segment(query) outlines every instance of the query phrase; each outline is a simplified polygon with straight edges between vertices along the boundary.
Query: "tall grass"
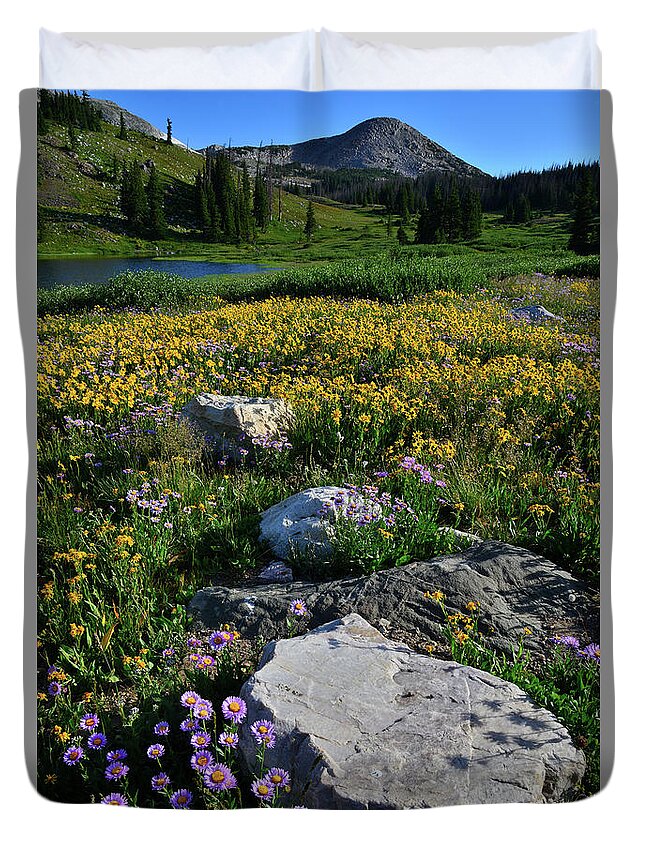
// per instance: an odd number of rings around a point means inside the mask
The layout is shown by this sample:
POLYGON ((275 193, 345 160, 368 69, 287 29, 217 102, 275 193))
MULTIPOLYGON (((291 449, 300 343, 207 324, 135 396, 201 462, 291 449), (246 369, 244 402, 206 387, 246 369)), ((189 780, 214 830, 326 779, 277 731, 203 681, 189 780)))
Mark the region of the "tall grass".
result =
POLYGON ((581 258, 570 252, 547 252, 540 250, 485 253, 442 253, 439 248, 427 247, 428 255, 415 247, 368 259, 354 259, 306 267, 287 269, 270 274, 241 277, 217 276, 189 280, 162 272, 151 271, 122 273, 112 278, 108 283, 58 287, 38 293, 38 311, 39 315, 80 312, 99 306, 109 309, 135 308, 149 310, 156 307, 165 309, 204 308, 219 298, 229 301, 266 298, 270 296, 327 296, 372 299, 396 303, 439 290, 450 290, 465 295, 494 281, 518 275, 542 274, 560 276, 598 277, 599 273, 599 256, 581 258))

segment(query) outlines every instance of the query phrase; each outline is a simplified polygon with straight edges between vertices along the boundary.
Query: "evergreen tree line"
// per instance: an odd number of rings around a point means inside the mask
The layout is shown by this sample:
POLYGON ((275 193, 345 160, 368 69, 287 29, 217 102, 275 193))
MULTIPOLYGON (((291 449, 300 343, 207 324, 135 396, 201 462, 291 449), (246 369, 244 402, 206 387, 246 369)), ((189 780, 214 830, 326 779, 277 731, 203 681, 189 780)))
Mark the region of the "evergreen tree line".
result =
POLYGON ((88 93, 84 90, 80 96, 75 92, 62 92, 40 89, 38 93, 37 120, 38 134, 47 133, 49 121, 65 125, 69 128, 77 128, 82 130, 101 131, 101 115, 99 110, 91 104, 88 93))
POLYGON ((204 240, 211 242, 249 242, 253 240, 256 230, 265 231, 271 217, 269 177, 257 168, 252 189, 247 164, 243 163, 241 169, 236 169, 231 163, 227 152, 219 151, 215 156, 207 152, 205 168, 196 175, 195 194, 196 218, 204 240))
POLYGON ((138 162, 134 161, 129 164, 124 164, 122 168, 120 202, 121 211, 127 219, 128 229, 133 235, 155 239, 163 238, 167 230, 167 226, 164 209, 164 194, 155 165, 151 163, 148 174, 147 181, 144 180, 144 170, 138 162))
POLYGON ((422 207, 417 223, 415 242, 424 244, 451 242, 476 239, 482 232, 482 207, 479 193, 471 187, 460 190, 457 180, 453 180, 447 192, 442 187, 439 183, 436 183, 430 203, 422 207))
POLYGON ((197 223, 204 240, 208 242, 249 242, 252 238, 255 223, 259 221, 259 227, 264 227, 268 217, 266 196, 260 204, 262 215, 255 213, 257 191, 252 195, 248 170, 245 163, 239 172, 232 166, 227 153, 219 152, 214 156, 207 152, 204 169, 197 174, 195 184, 195 202, 197 223))
POLYGON ((584 163, 555 166, 539 171, 532 170, 513 173, 503 177, 480 176, 456 178, 448 174, 428 173, 413 179, 402 176, 386 176, 375 170, 339 170, 335 172, 311 171, 310 176, 315 186, 313 190, 316 194, 349 204, 385 206, 387 211, 404 219, 409 215, 420 213, 423 208, 431 205, 434 195, 435 187, 438 183, 445 195, 449 192, 452 181, 456 179, 462 192, 467 186, 479 192, 483 212, 504 214, 506 221, 519 222, 528 221, 531 211, 560 212, 571 213, 574 209, 579 183, 585 175, 589 174, 598 200, 600 179, 599 163, 584 163))

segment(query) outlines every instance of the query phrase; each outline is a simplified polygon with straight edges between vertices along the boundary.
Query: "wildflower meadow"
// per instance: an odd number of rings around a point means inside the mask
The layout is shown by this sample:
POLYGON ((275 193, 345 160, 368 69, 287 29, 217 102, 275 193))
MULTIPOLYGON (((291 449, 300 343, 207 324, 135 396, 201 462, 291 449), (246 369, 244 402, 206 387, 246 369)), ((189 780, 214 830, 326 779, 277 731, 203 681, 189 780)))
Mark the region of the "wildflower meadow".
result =
MULTIPOLYGON (((202 637, 193 633, 186 607, 197 588, 213 582, 234 584, 255 576, 271 557, 258 541, 259 513, 296 491, 317 485, 341 485, 360 500, 360 514, 341 523, 327 571, 361 574, 444 553, 455 529, 528 547, 594 584, 599 574, 599 325, 597 280, 536 276, 512 278, 465 296, 445 289, 396 304, 362 298, 272 297, 243 303, 214 299, 208 309, 89 309, 81 313, 45 314, 38 319, 39 788, 50 799, 182 809, 299 806, 287 769, 271 765, 272 720, 249 720, 237 692, 256 664, 263 643, 241 636, 231 624, 202 637), (238 454, 222 455, 180 416, 185 402, 204 389, 214 393, 283 398, 292 406, 296 421, 287 436, 241 441, 238 454), (236 761, 238 738, 246 725, 258 744, 256 775, 245 775, 236 761), (559 319, 550 323, 532 323, 511 314, 526 298, 547 306, 559 319)), ((478 634, 476 603, 472 613, 445 621, 452 657, 517 682, 564 720, 591 756, 587 791, 597 786, 598 648, 581 648, 576 639, 554 638, 538 660, 520 648, 511 660, 487 649, 478 634)), ((306 625, 307 602, 295 599, 283 615, 291 637, 306 625)), ((302 561, 295 569, 304 576, 313 569, 302 561)))

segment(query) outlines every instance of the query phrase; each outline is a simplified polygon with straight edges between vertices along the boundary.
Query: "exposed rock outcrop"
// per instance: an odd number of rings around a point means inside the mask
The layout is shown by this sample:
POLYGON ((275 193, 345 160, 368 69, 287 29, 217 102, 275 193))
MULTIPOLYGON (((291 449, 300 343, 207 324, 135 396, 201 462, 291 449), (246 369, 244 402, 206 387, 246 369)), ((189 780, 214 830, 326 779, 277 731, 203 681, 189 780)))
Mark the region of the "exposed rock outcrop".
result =
MULTIPOLYGON (((291 773, 293 800, 311 808, 340 809, 405 809, 464 804, 557 801, 582 778, 585 766, 583 754, 575 748, 566 730, 549 711, 540 708, 518 687, 482 671, 412 652, 406 645, 391 643, 362 618, 355 613, 300 637, 268 644, 257 671, 244 685, 240 694, 247 704, 250 722, 261 719, 274 720, 276 741, 269 761, 291 773)), ((254 772, 257 746, 245 725, 240 742, 240 752, 250 771, 254 772)))

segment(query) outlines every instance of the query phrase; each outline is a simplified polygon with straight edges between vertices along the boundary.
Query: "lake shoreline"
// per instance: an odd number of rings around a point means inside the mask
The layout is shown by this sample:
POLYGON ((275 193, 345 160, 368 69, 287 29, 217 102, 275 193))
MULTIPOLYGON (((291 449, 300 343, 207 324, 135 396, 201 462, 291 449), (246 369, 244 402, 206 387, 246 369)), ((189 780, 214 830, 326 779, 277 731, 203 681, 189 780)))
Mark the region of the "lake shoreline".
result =
POLYGON ((64 257, 38 259, 37 284, 38 289, 50 289, 61 286, 80 286, 88 284, 105 284, 114 276, 124 272, 153 269, 176 274, 189 279, 225 275, 246 275, 272 272, 279 268, 263 264, 215 261, 206 259, 166 256, 159 257, 150 255, 140 256, 108 257, 92 255, 77 255, 64 257))

